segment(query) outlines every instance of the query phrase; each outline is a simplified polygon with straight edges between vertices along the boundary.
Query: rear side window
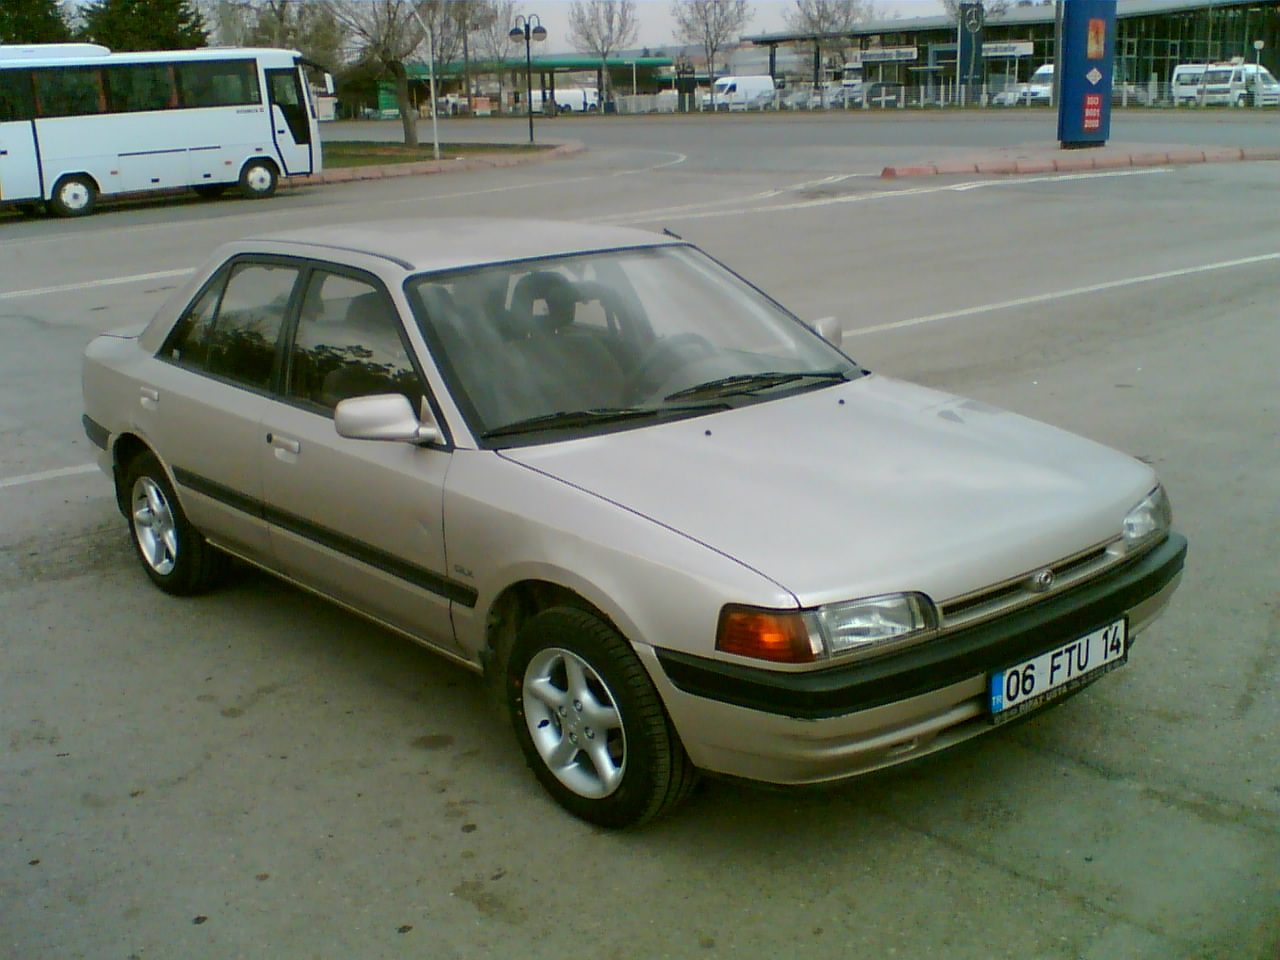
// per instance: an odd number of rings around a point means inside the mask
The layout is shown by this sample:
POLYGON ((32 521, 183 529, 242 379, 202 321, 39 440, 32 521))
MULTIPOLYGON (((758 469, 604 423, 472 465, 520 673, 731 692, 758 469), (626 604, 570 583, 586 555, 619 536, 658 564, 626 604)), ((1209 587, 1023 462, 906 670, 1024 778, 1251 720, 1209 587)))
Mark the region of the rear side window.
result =
POLYGON ((0 70, 0 122, 28 120, 35 116, 35 110, 31 74, 29 70, 0 70))
POLYGON ((112 112, 135 112, 161 110, 177 106, 177 93, 174 83, 172 66, 168 64, 133 64, 106 68, 106 72, 110 98, 110 104, 112 112))
POLYGON ((67 117, 99 114, 106 112, 106 102, 99 69, 95 67, 54 67, 34 70, 37 108, 41 117, 67 117))
POLYGON ((255 389, 269 390, 274 372, 278 341, 300 271, 294 266, 274 263, 242 262, 234 265, 204 291, 183 315, 162 348, 161 357, 255 389))

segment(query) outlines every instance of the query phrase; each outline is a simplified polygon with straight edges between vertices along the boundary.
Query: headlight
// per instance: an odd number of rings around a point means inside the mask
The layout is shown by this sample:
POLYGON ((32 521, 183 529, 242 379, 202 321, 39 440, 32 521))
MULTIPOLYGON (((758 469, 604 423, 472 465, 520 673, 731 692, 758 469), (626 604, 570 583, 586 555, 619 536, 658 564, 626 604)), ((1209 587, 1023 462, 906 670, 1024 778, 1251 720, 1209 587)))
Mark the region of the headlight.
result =
POLYGON ((1132 548, 1143 545, 1168 533, 1172 525, 1172 509, 1168 498, 1162 486, 1158 486, 1128 513, 1123 522, 1123 537, 1127 547, 1132 548))
POLYGON ((729 604, 722 610, 716 641, 717 649, 742 656, 782 663, 802 664, 827 659, 869 655, 882 652, 936 626, 937 620, 932 603, 920 593, 887 595, 832 604, 805 611, 774 611, 729 604))

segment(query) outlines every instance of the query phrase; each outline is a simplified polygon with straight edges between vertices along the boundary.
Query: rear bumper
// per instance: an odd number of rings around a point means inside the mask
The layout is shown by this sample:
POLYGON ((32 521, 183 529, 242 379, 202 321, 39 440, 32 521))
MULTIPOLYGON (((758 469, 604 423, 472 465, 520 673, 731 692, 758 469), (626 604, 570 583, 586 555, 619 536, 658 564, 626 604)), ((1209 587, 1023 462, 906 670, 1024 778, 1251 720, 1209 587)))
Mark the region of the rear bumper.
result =
POLYGON ((1179 581, 1187 547, 1186 539, 1175 534, 1144 556, 1110 573, 1029 607, 881 659, 805 673, 783 673, 650 648, 641 651, 693 762, 707 770, 774 783, 812 783, 844 778, 926 755, 991 729, 986 684, 989 672, 1073 640, 1121 617, 1127 617, 1132 638, 1164 610, 1179 581))

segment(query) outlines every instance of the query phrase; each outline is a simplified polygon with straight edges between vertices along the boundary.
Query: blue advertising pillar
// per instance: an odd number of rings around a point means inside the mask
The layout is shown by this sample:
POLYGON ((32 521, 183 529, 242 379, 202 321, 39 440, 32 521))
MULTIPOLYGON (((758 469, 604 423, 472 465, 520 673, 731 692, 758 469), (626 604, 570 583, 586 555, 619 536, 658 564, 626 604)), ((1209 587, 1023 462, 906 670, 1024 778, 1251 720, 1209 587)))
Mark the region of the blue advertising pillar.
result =
POLYGON ((962 2, 958 4, 957 63, 958 96, 961 104, 966 105, 976 102, 984 79, 984 61, 982 57, 984 10, 982 2, 962 2))
POLYGON ((1055 69, 1059 72, 1058 138, 1063 149, 1103 146, 1109 137, 1116 14, 1116 0, 1065 0, 1063 17, 1062 46, 1055 69))

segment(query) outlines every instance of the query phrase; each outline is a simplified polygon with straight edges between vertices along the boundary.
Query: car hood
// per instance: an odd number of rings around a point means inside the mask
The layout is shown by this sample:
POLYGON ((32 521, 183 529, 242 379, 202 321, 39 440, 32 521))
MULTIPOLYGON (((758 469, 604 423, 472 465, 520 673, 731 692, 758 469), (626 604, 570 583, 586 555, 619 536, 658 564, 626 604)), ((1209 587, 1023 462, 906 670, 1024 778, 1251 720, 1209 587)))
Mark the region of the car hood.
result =
POLYGON ((903 590, 920 590, 939 602, 1027 572, 1117 536, 1125 514, 1155 486, 1154 472, 1138 461, 1086 439, 987 405, 875 375, 843 385, 683 421, 580 440, 504 450, 502 455, 688 536, 776 581, 805 605, 903 590))

